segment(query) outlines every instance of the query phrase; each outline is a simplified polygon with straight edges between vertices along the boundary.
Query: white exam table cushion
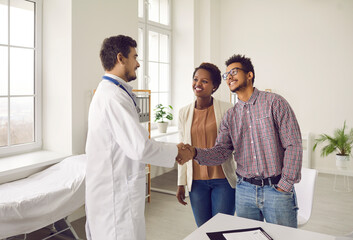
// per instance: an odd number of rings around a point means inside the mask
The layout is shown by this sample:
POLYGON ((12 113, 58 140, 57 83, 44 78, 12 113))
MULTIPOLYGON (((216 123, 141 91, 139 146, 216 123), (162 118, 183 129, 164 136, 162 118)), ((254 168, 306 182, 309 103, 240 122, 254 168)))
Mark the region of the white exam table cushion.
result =
POLYGON ((40 172, 23 179, 12 182, 6 183, 0 185, 0 239, 21 234, 28 233, 39 229, 57 221, 69 215, 84 204, 85 194, 85 184, 86 155, 85 154, 69 157, 58 163, 40 172))

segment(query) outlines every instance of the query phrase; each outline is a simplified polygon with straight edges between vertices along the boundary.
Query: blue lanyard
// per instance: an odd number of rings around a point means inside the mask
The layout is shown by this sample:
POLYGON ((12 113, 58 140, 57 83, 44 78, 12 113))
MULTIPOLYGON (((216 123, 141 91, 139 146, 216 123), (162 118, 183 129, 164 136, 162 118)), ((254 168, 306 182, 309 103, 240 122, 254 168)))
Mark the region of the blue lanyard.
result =
POLYGON ((107 80, 113 83, 118 86, 126 92, 130 97, 133 101, 136 108, 137 106, 134 99, 133 98, 129 93, 124 87, 124 86, 115 79, 112 78, 108 76, 103 76, 103 79, 107 80))

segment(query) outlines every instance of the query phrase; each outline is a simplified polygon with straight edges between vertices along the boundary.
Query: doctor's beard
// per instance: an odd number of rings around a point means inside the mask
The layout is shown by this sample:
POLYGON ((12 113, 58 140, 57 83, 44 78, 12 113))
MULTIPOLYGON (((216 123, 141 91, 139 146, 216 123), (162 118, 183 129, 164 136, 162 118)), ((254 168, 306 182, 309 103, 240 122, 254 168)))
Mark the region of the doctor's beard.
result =
POLYGON ((134 75, 132 75, 127 72, 126 71, 125 78, 126 78, 128 82, 135 80, 137 77, 134 71, 134 75))
POLYGON ((137 77, 136 72, 137 68, 135 69, 133 70, 135 71, 129 71, 126 67, 125 70, 125 78, 127 81, 128 82, 135 80, 137 77))

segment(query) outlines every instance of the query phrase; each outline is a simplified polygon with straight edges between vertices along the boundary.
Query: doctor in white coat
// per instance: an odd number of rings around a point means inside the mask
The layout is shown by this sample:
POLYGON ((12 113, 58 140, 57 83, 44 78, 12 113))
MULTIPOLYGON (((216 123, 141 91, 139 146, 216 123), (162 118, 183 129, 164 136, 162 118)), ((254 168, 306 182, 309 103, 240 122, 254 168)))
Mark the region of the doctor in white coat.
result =
POLYGON ((145 203, 145 164, 149 164, 167 167, 173 167, 179 150, 175 144, 157 142, 148 138, 148 132, 139 123, 136 102, 132 89, 127 83, 136 79, 136 69, 140 66, 137 60, 136 47, 136 41, 127 36, 120 35, 105 39, 102 45, 100 55, 105 74, 97 89, 90 105, 88 121, 88 133, 86 145, 87 160, 86 185, 86 229, 87 239, 100 240, 140 240, 145 239, 144 207, 145 203))

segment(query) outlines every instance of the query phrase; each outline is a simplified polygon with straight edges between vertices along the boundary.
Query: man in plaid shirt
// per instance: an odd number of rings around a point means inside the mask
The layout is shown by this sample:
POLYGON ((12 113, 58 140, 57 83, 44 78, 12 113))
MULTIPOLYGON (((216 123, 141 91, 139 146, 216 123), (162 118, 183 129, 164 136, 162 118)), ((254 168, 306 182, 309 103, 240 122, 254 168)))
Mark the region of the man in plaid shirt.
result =
POLYGON ((261 91, 253 87, 255 75, 254 69, 250 59, 240 55, 234 55, 226 61, 227 72, 222 75, 231 91, 237 93, 238 101, 234 107, 227 112, 222 120, 215 146, 209 149, 200 149, 189 146, 190 154, 199 164, 211 166, 223 163, 233 152, 237 167, 236 172, 238 176, 236 191, 236 212, 237 216, 273 223, 297 228, 297 202, 293 184, 299 182, 302 163, 302 145, 300 129, 294 113, 289 104, 284 98, 277 94, 261 91))

